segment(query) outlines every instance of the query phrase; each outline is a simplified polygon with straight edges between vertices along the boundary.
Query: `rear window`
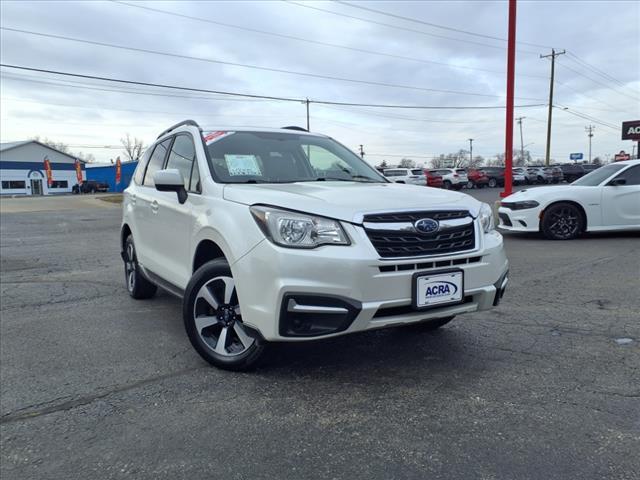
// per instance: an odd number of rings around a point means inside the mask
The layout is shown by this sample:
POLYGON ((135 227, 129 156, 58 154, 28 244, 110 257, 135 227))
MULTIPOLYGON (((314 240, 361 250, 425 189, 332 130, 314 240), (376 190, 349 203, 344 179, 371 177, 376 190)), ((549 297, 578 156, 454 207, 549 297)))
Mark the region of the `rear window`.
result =
POLYGON ((456 173, 461 174, 465 174, 467 173, 465 169, 456 169, 456 173))
POLYGON ((422 175, 423 173, 422 169, 415 169, 411 170, 411 172, 413 175, 422 175))
POLYGON ((385 170, 384 173, 385 176, 403 176, 407 175, 407 174, 406 170, 401 170, 395 169, 397 170, 385 170))

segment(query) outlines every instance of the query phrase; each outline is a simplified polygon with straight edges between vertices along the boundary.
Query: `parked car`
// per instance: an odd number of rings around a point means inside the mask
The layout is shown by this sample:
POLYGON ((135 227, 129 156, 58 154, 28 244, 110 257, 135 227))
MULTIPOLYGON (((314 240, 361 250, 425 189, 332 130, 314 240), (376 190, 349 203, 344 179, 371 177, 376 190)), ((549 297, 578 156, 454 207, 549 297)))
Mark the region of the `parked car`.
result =
POLYGON ((552 167, 544 167, 544 170, 551 173, 552 177, 551 183, 559 183, 563 181, 564 180, 564 176, 562 171, 559 167, 555 166, 550 166, 552 167))
POLYGON ((426 178, 421 168, 420 169, 398 168, 384 169, 384 176, 393 182, 425 186, 427 183, 426 178))
POLYGON ((536 179, 536 183, 543 184, 548 184, 553 182, 553 172, 550 170, 545 170, 545 168, 541 166, 536 166, 532 167, 528 167, 527 170, 529 175, 531 176, 535 175, 536 179))
POLYGON ((463 169, 445 168, 441 168, 439 169, 431 169, 430 172, 437 175, 441 176, 443 180, 443 188, 448 189, 452 189, 459 190, 465 187, 468 182, 467 171, 463 169))
POLYGON ((524 169, 523 169, 519 167, 514 167, 516 168, 512 168, 512 181, 513 185, 521 185, 526 183, 526 177, 524 169))
POLYGON ((537 176, 535 172, 531 172, 527 167, 514 167, 514 176, 516 171, 520 174, 524 176, 524 183, 529 184, 533 184, 537 183, 537 176))
POLYGON ((72 194, 86 193, 107 192, 109 189, 109 184, 92 180, 85 180, 80 184, 75 184, 72 188, 72 194))
POLYGON ((582 167, 585 172, 585 174, 597 169, 601 167, 601 165, 597 164, 581 164, 582 167))
POLYGON ((640 160, 629 160, 607 165, 597 169, 564 187, 543 187, 516 192, 503 200, 499 209, 500 229, 517 232, 540 232, 547 238, 557 240, 566 240, 575 238, 584 232, 634 230, 640 230, 640 160))
POLYGON ((494 188, 498 186, 504 186, 505 167, 483 167, 482 170, 488 179, 488 187, 494 188))
POLYGON ((441 188, 443 185, 443 180, 441 176, 431 173, 428 169, 424 169, 423 172, 426 178, 427 182, 427 186, 437 188, 441 188))
POLYGON ((419 324, 426 329, 440 328, 459 314, 492 308, 500 302, 508 281, 508 264, 501 235, 494 230, 491 206, 464 194, 391 183, 353 152, 327 136, 295 129, 240 129, 204 132, 190 119, 165 130, 145 152, 124 195, 120 244, 128 293, 135 299, 151 298, 159 286, 182 298, 183 323, 192 346, 207 361, 221 368, 240 370, 253 366, 269 342, 299 342, 398 325, 419 324))
POLYGON ((484 188, 489 183, 489 179, 483 170, 477 169, 467 169, 468 185, 471 188, 484 188))
POLYGON ((569 183, 571 183, 585 174, 585 171, 582 165, 575 163, 566 164, 558 165, 556 166, 562 171, 564 180, 569 183))

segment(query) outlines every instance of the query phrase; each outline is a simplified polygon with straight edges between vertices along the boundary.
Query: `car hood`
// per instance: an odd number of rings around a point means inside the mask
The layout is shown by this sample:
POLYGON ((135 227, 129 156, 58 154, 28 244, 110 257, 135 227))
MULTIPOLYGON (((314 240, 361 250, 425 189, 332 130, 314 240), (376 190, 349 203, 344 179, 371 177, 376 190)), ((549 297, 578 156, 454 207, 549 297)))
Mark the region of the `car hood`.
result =
POLYGON ((539 201, 545 199, 554 198, 558 196, 562 196, 566 197, 573 190, 582 188, 584 187, 573 187, 570 185, 558 185, 556 186, 545 186, 528 189, 524 189, 514 193, 503 199, 504 202, 511 202, 527 200, 535 200, 539 201))
POLYGON ((282 184, 226 184, 224 190, 224 199, 248 205, 262 204, 324 216, 350 222, 360 223, 362 214, 386 211, 444 209, 444 208, 467 209, 476 217, 481 203, 466 194, 422 186, 389 183, 333 182, 301 182, 282 184))

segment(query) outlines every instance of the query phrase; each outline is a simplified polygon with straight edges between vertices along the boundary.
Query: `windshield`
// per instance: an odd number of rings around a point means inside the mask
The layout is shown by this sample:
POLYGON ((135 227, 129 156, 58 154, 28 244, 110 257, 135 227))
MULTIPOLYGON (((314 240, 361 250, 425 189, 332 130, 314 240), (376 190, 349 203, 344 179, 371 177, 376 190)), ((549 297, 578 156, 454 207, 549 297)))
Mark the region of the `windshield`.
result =
POLYGON ((623 169, 627 165, 615 164, 611 164, 602 167, 587 174, 572 183, 571 185, 582 186, 597 186, 615 173, 623 169))
POLYGON ((269 132, 229 132, 225 136, 207 146, 211 161, 212 175, 217 182, 226 183, 287 183, 309 181, 325 181, 388 182, 376 170, 351 151, 330 138, 291 133, 269 132))

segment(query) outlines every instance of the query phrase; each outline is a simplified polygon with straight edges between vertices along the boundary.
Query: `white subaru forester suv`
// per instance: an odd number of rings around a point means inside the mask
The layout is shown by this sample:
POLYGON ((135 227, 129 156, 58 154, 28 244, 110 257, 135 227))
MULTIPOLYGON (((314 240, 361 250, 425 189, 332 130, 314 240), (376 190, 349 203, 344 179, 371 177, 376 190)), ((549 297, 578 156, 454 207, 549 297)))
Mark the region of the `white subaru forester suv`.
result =
POLYGON ((135 175, 124 194, 121 244, 128 292, 135 299, 151 298, 159 286, 182 298, 184 327, 193 346, 206 361, 223 368, 238 370, 252 366, 270 341, 305 341, 392 326, 418 323, 428 330, 440 327, 457 315, 491 308, 499 303, 507 284, 508 266, 501 235, 495 231, 490 207, 464 194, 436 189, 391 183, 349 149, 330 138, 295 127, 268 130, 238 129, 203 132, 193 120, 184 121, 163 132, 140 160, 135 175))

